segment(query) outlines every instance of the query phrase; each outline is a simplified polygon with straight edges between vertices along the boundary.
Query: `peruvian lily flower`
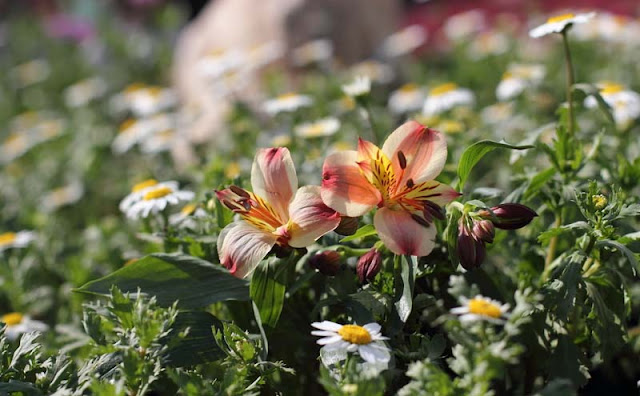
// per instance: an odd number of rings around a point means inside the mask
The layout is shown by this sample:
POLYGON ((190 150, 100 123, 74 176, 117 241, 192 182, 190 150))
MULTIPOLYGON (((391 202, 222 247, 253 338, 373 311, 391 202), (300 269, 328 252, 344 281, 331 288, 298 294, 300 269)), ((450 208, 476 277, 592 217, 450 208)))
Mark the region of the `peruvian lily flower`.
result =
POLYGON ((236 186, 220 191, 216 191, 217 198, 226 206, 239 215, 241 219, 228 225, 221 231, 217 243, 218 252, 222 264, 236 277, 246 277, 271 250, 274 246, 300 248, 309 246, 322 236, 336 228, 340 222, 340 214, 325 205, 321 199, 319 186, 305 186, 298 189, 298 180, 290 153, 287 148, 259 149, 252 166, 251 181, 253 193, 236 186))
POLYGON ((436 228, 431 224, 434 217, 443 218, 442 206, 461 195, 452 188, 433 180, 443 169, 447 155, 446 141, 441 133, 410 120, 396 129, 387 139, 381 149, 366 140, 359 139, 357 151, 345 151, 335 153, 326 158, 323 169, 322 199, 331 208, 346 216, 355 217, 363 215, 374 208, 378 208, 374 218, 374 225, 382 242, 395 254, 426 256, 433 250, 436 228))

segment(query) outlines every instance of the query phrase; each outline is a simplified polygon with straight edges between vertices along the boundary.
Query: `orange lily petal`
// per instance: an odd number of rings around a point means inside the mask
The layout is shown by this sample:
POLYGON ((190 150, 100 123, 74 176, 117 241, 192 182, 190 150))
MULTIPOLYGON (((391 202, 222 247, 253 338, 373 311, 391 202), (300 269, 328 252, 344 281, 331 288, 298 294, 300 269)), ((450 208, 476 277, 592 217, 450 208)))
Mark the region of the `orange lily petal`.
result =
POLYGON ((376 206, 381 200, 380 192, 364 177, 357 163, 357 159, 358 155, 356 151, 349 150, 331 154, 325 160, 323 167, 323 177, 321 195, 323 202, 328 206, 343 215, 351 217, 356 217, 361 216, 376 206))
POLYGON ((278 237, 272 233, 268 233, 253 227, 242 220, 227 225, 221 232, 217 241, 218 254, 222 265, 226 267, 236 277, 243 278, 250 274, 260 262, 269 252, 275 243, 278 237))
POLYGON ((290 216, 290 220, 288 226, 288 231, 290 238, 288 242, 289 245, 296 248, 306 247, 312 244, 320 237, 336 228, 340 222, 340 214, 335 211, 324 204, 321 198, 319 186, 304 186, 298 190, 289 208, 290 216))
POLYGON ((443 207, 448 203, 460 196, 461 194, 451 187, 445 184, 440 183, 434 180, 430 180, 422 183, 409 186, 406 185, 398 190, 394 198, 403 204, 411 206, 418 211, 424 204, 424 201, 431 201, 439 206, 443 207))
POLYGON ((397 176, 399 186, 405 185, 410 178, 416 184, 429 180, 435 179, 441 172, 445 164, 447 156, 447 148, 446 141, 440 132, 426 127, 414 121, 408 121, 391 133, 383 145, 382 150, 392 161, 394 171, 397 176), (403 171, 399 157, 404 156, 405 168, 403 171))
POLYGON ((410 255, 419 257, 428 255, 433 250, 436 231, 435 225, 426 226, 418 223, 411 217, 411 213, 407 211, 394 210, 384 207, 378 209, 374 217, 374 225, 381 240, 389 250, 398 255, 410 255))
POLYGON ((294 165, 289 150, 281 147, 277 148, 259 149, 253 163, 251 175, 251 183, 255 194, 265 199, 275 210, 285 222, 288 218, 288 206, 293 198, 294 194, 298 187, 298 181, 294 165))

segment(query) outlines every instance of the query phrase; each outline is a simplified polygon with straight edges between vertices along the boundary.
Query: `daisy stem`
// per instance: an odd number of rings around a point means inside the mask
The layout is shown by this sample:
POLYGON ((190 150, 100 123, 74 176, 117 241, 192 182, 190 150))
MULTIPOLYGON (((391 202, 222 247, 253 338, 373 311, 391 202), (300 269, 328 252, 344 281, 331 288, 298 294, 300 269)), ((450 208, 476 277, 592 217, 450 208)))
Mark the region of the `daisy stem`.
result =
POLYGON ((570 139, 574 134, 575 124, 573 104, 573 92, 572 88, 574 84, 574 73, 571 55, 569 46, 568 37, 568 29, 564 29, 562 32, 564 50, 566 61, 567 82, 567 86, 566 88, 567 92, 568 112, 568 132, 570 139))
MULTIPOLYGON (((546 256, 544 269, 541 277, 543 282, 546 281, 551 264, 555 257, 555 252, 557 244, 558 238, 557 234, 551 238, 549 245, 549 249, 546 256)), ((556 218, 554 224, 554 228, 559 228, 562 224, 562 212, 559 210, 556 214, 556 218)))
POLYGON ((367 120, 371 131, 372 138, 372 142, 377 145, 379 144, 379 137, 377 131, 377 127, 373 117, 373 111, 371 110, 371 106, 368 101, 365 101, 362 106, 365 111, 367 120))

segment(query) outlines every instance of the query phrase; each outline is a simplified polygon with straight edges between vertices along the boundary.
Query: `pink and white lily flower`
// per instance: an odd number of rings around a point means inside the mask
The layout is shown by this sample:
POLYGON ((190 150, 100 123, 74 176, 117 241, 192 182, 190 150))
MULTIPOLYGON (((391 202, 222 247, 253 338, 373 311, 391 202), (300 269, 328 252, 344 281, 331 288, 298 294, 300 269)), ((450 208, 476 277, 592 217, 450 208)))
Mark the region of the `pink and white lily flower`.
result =
POLYGON ((319 186, 305 186, 298 189, 298 179, 288 148, 259 149, 252 166, 251 181, 253 193, 236 186, 216 192, 217 198, 231 210, 240 215, 241 219, 228 225, 221 231, 217 243, 218 253, 222 264, 234 275, 242 278, 249 275, 274 246, 300 248, 309 246, 322 236, 336 228, 340 221, 340 215, 335 211, 324 204, 321 198, 319 186))
POLYGON ((324 162, 321 195, 324 202, 331 208, 346 216, 353 217, 361 216, 377 206, 374 218, 374 225, 382 242, 395 254, 426 256, 433 250, 436 230, 432 222, 434 217, 442 218, 442 206, 461 195, 451 187, 433 180, 442 170, 446 162, 447 148, 445 139, 441 133, 410 120, 399 127, 387 138, 381 149, 369 141, 359 139, 357 151, 350 150, 331 154, 324 162))

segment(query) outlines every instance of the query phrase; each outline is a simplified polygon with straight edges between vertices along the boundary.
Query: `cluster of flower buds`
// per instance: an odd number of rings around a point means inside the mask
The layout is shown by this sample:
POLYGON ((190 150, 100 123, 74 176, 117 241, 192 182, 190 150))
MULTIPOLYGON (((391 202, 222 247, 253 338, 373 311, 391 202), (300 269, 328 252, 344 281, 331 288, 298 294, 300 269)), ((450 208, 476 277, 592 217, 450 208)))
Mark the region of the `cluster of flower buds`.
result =
POLYGON ((358 259, 356 270, 360 282, 364 283, 373 279, 379 272, 381 268, 382 264, 382 253, 378 249, 374 247, 365 254, 358 259))
POLYGON ((521 228, 530 223, 533 218, 537 216, 536 212, 524 205, 512 203, 496 205, 488 210, 482 210, 462 216, 459 221, 458 227, 457 250, 460 263, 467 270, 478 268, 484 260, 486 252, 486 248, 485 244, 493 242, 495 234, 495 227, 502 229, 511 230, 521 228))

